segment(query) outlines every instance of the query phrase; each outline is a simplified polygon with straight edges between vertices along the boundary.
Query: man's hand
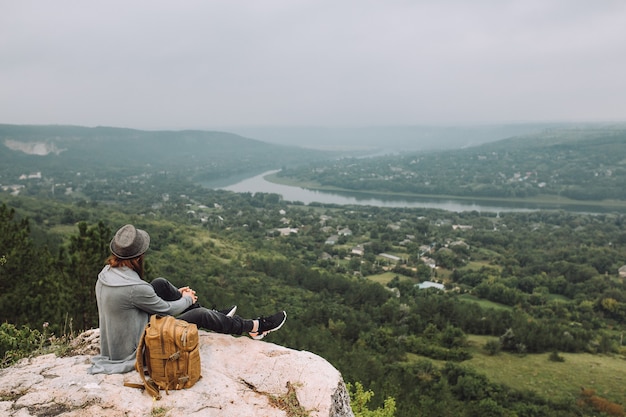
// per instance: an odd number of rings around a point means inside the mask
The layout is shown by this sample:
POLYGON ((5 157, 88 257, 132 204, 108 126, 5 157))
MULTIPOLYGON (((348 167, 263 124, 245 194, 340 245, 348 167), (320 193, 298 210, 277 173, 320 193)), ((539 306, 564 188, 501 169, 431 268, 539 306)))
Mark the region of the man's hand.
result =
POLYGON ((196 292, 187 286, 188 287, 183 287, 179 288, 179 290, 184 298, 185 296, 190 297, 191 297, 193 301, 194 304, 195 302, 196 304, 197 300, 196 292))

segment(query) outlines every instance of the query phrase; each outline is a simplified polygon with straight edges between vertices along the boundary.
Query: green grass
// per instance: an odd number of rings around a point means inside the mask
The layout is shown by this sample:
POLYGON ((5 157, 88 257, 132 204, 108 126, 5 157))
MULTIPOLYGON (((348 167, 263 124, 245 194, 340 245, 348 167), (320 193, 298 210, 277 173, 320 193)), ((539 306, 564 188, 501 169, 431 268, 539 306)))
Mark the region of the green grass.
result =
MULTIPOLYGON (((469 335, 469 349, 473 357, 469 360, 460 363, 486 376, 491 382, 503 384, 513 389, 523 391, 531 391, 546 399, 554 401, 563 400, 571 403, 577 400, 582 387, 595 390, 596 395, 620 404, 626 404, 626 358, 619 355, 594 355, 586 353, 571 354, 559 352, 559 356, 564 357, 564 362, 554 362, 549 360, 550 353, 519 355, 502 352, 492 357, 482 348, 486 342, 496 338, 488 336, 469 335)), ((415 354, 407 354, 408 361, 429 360, 441 368, 445 365, 444 361, 435 360, 415 354)))
POLYGON ((410 278, 399 275, 396 273, 390 272, 386 272, 384 273, 375 275, 371 275, 367 276, 367 279, 378 283, 382 285, 386 285, 388 283, 394 278, 397 276, 402 280, 410 280, 410 278))
POLYGON ((595 355, 584 353, 558 353, 564 358, 564 362, 553 362, 548 359, 551 353, 520 355, 502 353, 490 357, 483 348, 486 341, 495 338, 491 337, 470 335, 469 340, 473 358, 463 363, 485 374, 491 381, 504 384, 515 389, 533 391, 545 398, 573 400, 577 399, 582 387, 595 390, 597 395, 622 404, 626 403, 626 361, 623 356, 595 355))

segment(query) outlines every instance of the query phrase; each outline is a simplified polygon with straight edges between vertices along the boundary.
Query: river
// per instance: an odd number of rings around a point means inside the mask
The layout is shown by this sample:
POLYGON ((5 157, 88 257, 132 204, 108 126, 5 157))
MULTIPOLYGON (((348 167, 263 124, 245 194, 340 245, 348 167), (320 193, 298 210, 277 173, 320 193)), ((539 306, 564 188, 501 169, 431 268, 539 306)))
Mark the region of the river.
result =
POLYGON ((321 191, 306 189, 301 187, 278 184, 267 181, 265 176, 279 171, 274 170, 241 180, 231 184, 216 186, 209 183, 202 184, 210 188, 216 188, 241 193, 255 193, 260 192, 278 194, 282 196, 283 200, 308 204, 312 203, 342 205, 361 205, 400 208, 420 208, 439 209, 454 212, 474 211, 483 212, 524 212, 542 210, 563 210, 577 212, 594 213, 607 212, 600 207, 576 206, 566 205, 560 206, 525 203, 497 203, 491 204, 487 202, 462 199, 457 200, 448 198, 416 198, 389 196, 382 196, 378 194, 321 191))

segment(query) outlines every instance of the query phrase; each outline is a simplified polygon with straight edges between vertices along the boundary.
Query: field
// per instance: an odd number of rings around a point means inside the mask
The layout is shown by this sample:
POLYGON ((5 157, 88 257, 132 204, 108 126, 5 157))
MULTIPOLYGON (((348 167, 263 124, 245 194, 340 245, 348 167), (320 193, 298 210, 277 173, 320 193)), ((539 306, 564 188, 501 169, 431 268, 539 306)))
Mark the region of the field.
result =
POLYGON ((483 299, 473 296, 469 294, 463 294, 458 297, 461 300, 478 304, 483 308, 501 309, 506 310, 511 310, 512 308, 508 306, 483 299))
MULTIPOLYGON (((626 357, 619 355, 596 355, 585 353, 557 353, 564 359, 563 363, 549 360, 550 353, 519 355, 502 352, 491 357, 483 347, 488 340, 496 338, 487 336, 468 335, 468 340, 472 359, 461 363, 484 374, 490 381, 502 384, 521 391, 531 391, 547 399, 555 400, 576 401, 582 388, 591 389, 599 396, 616 403, 626 405, 626 357)), ((468 302, 477 303, 483 308, 502 309, 510 309, 511 307, 478 298, 469 294, 461 294, 458 299, 468 302)), ((368 279, 384 285, 398 274, 392 272, 368 277, 368 279)), ((428 359, 415 354, 409 354, 409 360, 428 359)), ((432 360, 442 367, 444 362, 432 360)), ((565 299, 560 296, 554 299, 565 299)))
POLYGON ((378 283, 382 285, 386 285, 389 282, 395 277, 397 276, 401 278, 402 279, 409 280, 409 278, 401 276, 396 273, 390 272, 385 272, 385 273, 374 275, 367 276, 367 279, 378 283))
POLYGON ((465 363, 485 374, 491 381, 501 383, 519 390, 531 390, 546 398, 572 400, 577 398, 582 387, 595 390, 597 395, 621 404, 626 404, 626 361, 624 357, 617 355, 603 355, 558 353, 564 358, 564 362, 554 362, 549 360, 550 353, 538 354, 530 354, 523 356, 506 353, 490 356, 482 348, 489 337, 473 335, 469 337, 473 358, 465 363))
MULTIPOLYGON (((470 335, 469 340, 472 359, 460 363, 484 375, 492 382, 503 384, 511 388, 522 391, 531 391, 544 398, 556 401, 574 402, 578 399, 581 388, 594 390, 596 395, 622 405, 626 405, 626 358, 618 355, 603 355, 558 353, 565 361, 555 362, 549 360, 550 353, 520 355, 504 353, 491 356, 483 349, 484 343, 494 337, 470 335)), ((444 362, 413 354, 408 354, 408 360, 427 359, 443 368, 444 362)))

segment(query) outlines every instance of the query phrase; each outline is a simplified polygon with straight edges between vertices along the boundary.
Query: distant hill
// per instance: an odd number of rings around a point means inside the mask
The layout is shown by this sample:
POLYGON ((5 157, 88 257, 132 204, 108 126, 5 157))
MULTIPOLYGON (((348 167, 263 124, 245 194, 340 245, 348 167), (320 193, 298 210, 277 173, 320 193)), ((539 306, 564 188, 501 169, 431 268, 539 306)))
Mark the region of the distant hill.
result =
POLYGON ((225 132, 188 130, 180 131, 148 131, 110 127, 87 127, 54 125, 38 126, 0 124, 0 160, 2 164, 0 175, 27 169, 32 170, 66 170, 95 173, 99 170, 118 170, 131 173, 143 172, 147 169, 189 173, 195 176, 224 176, 242 172, 279 168, 283 166, 329 157, 327 153, 302 149, 292 146, 275 145, 225 132))
POLYGON ((559 128, 497 141, 463 149, 425 152, 404 152, 400 154, 361 159, 349 159, 283 171, 279 175, 304 184, 319 184, 319 188, 329 188, 359 191, 482 198, 519 199, 551 197, 556 198, 564 197, 579 201, 626 200, 626 126, 596 127, 581 128, 559 128))
POLYGON ((508 124, 456 125, 377 126, 361 127, 233 127, 226 130, 272 143, 306 147, 311 149, 365 151, 380 153, 458 149, 474 146, 507 138, 536 133, 549 129, 568 126, 563 123, 512 123, 508 124))

